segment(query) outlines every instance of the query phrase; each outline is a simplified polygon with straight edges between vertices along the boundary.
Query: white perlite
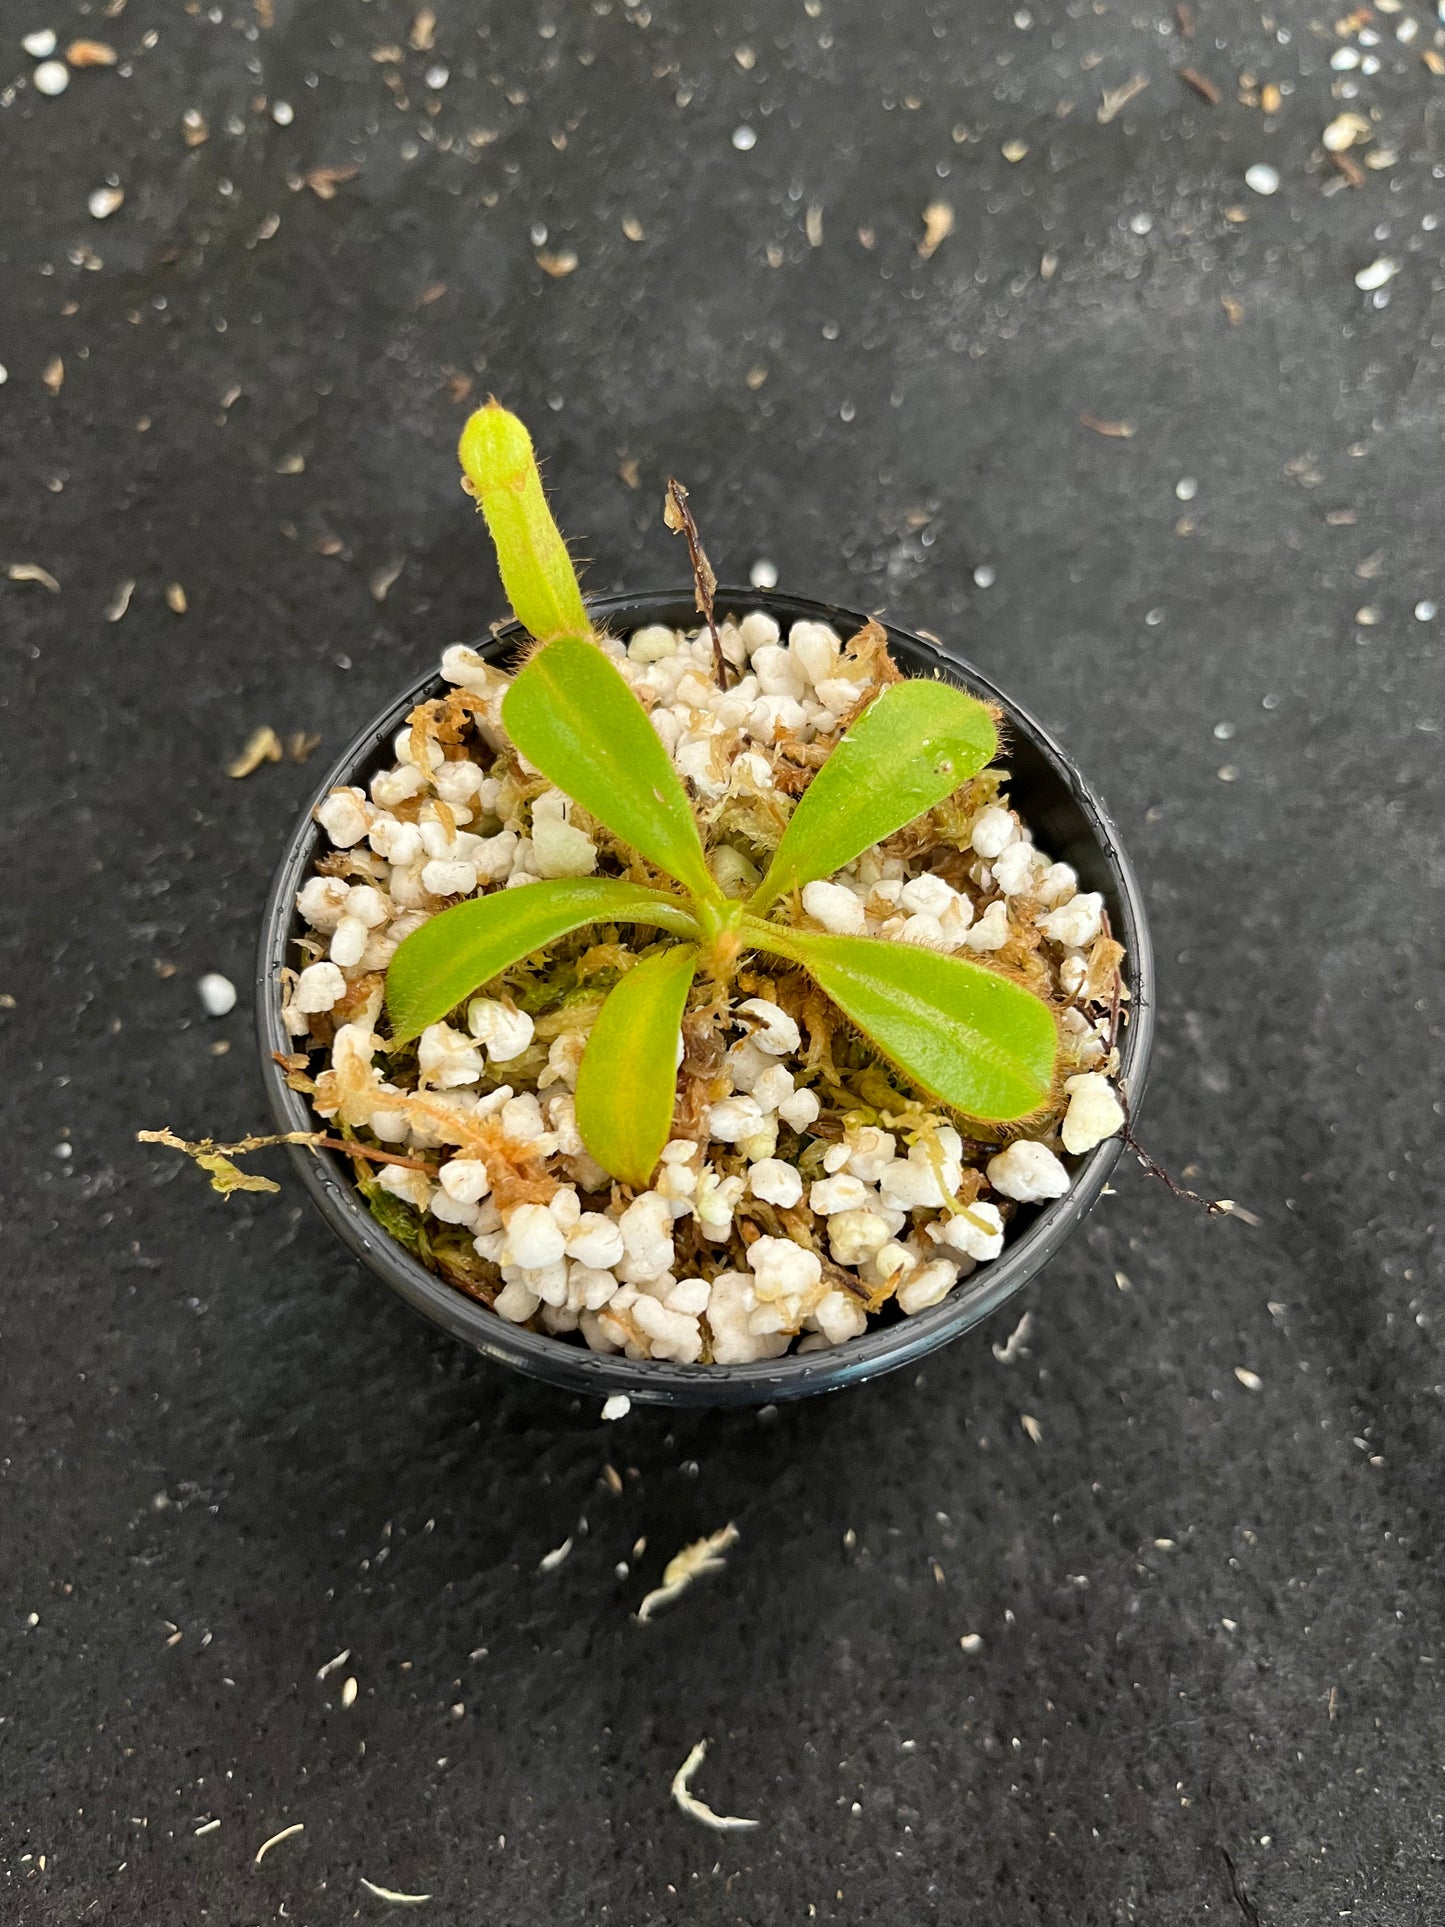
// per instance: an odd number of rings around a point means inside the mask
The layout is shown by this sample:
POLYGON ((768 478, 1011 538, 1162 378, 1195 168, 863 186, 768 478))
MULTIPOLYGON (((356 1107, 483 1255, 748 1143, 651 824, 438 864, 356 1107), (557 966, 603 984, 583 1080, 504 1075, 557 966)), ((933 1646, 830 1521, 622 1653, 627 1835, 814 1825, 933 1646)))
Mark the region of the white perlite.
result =
POLYGON ((235 1007, 237 1000, 237 992, 234 984, 223 974, 212 972, 202 976, 198 982, 197 989, 203 1007, 209 1016, 218 1018, 229 1014, 235 1007))
MULTIPOLYGON (((721 1063, 695 1107, 696 1133, 668 1143, 649 1189, 632 1196, 592 1159, 578 1131, 573 1093, 597 998, 534 1001, 499 979, 418 1037, 413 1070, 392 1069, 381 1034, 385 969, 402 941, 452 900, 551 878, 616 873, 605 832, 558 791, 504 762, 500 707, 508 677, 459 644, 444 654, 442 676, 467 704, 462 746, 408 725, 369 784, 336 788, 316 810, 330 853, 297 896, 306 935, 283 1001, 286 1029, 314 1058, 316 1112, 416 1161, 379 1165, 372 1183, 466 1259, 501 1317, 629 1359, 731 1365, 849 1342, 885 1307, 920 1316, 1003 1251, 1013 1215, 1064 1195, 1073 1159, 1121 1129, 1107 1016, 1115 959, 1100 897, 1040 850, 996 783, 979 778, 979 804, 932 854, 939 868, 874 849, 800 893, 804 925, 991 960, 1041 962, 1062 1013, 1060 1114, 1006 1145, 967 1143, 949 1116, 924 1104, 876 1123, 843 1111, 810 1062, 809 1013, 778 980, 777 997, 740 991, 727 1014, 721 1063)), ((873 667, 825 625, 801 620, 784 639, 772 617, 756 612, 720 627, 731 687, 717 687, 710 638, 653 625, 602 645, 634 688, 712 832, 716 874, 743 893, 758 880, 757 849, 726 831, 727 813, 779 808, 772 751, 832 740, 872 688, 873 667)))

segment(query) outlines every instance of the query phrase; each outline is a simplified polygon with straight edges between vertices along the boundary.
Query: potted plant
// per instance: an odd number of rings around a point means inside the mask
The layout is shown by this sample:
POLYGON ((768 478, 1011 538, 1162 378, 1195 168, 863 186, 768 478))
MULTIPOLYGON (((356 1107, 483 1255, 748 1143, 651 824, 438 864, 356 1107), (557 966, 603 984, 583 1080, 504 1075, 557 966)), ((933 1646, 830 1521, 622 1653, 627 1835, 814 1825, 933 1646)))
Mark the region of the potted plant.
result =
POLYGON ((716 591, 683 490, 670 484, 668 522, 688 538, 695 593, 584 602, 521 422, 491 402, 466 424, 461 462, 492 535, 517 624, 476 649, 457 647, 344 755, 286 855, 268 911, 256 986, 265 1071, 278 1121, 325 1213, 351 1246, 419 1309, 495 1357, 565 1385, 656 1400, 732 1402, 822 1390, 913 1359, 983 1316, 1044 1263, 1101 1190, 1142 1083, 1150 1029, 1147 937, 1134 883, 1104 812, 1039 726, 947 651, 821 604, 716 591))

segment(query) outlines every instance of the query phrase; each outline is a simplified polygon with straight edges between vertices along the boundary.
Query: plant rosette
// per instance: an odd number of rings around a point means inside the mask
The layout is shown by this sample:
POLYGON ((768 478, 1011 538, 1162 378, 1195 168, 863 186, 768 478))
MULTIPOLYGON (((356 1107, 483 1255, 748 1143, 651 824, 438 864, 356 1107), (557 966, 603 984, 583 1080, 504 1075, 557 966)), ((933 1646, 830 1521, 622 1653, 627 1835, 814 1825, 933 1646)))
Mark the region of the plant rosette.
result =
POLYGON ((284 1026, 278 1115, 293 1128, 299 1099, 354 1173, 349 1239, 363 1201, 392 1274, 401 1262, 415 1303, 455 1293, 453 1325, 523 1368, 576 1384, 578 1364, 603 1365, 608 1390, 741 1376, 783 1395, 836 1381, 820 1354, 866 1354, 870 1372, 918 1353, 904 1329, 916 1322, 948 1336, 946 1310, 1023 1237, 1045 1254, 1083 1211, 1075 1186, 1096 1194, 1142 1079, 1148 1027, 1138 950, 1147 945, 1131 879, 1092 800, 1081 836, 1076 798, 1050 799, 1049 817, 1116 890, 1093 888, 1036 842, 998 762, 1001 707, 935 675, 903 675, 876 620, 841 628, 736 604, 722 618, 683 490, 671 487, 668 523, 688 535, 701 620, 593 626, 518 420, 490 403, 464 431, 462 461, 496 544, 505 588, 532 645, 504 669, 504 647, 447 649, 437 692, 416 703, 364 780, 334 784, 313 812, 326 846, 295 893, 291 950, 277 982, 274 948, 262 958, 270 1040, 284 1026), (1110 923, 1109 895, 1128 926, 1129 954, 1110 923))

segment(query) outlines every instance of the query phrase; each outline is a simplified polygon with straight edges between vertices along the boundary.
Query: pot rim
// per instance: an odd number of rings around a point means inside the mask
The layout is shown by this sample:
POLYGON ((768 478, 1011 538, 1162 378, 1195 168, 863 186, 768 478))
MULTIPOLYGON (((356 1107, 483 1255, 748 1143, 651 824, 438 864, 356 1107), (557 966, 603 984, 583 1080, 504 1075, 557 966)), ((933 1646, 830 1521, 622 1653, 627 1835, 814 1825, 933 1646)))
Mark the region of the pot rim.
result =
MULTIPOLYGON (((912 1318, 872 1329, 840 1346, 741 1365, 687 1365, 592 1352, 561 1338, 515 1326, 430 1271, 392 1240, 370 1214, 339 1154, 288 1145, 288 1154, 313 1202, 344 1245, 415 1310, 492 1360, 559 1387, 601 1399, 620 1393, 641 1404, 736 1407, 785 1400, 843 1388, 914 1363, 982 1321, 1031 1280, 1080 1224, 1102 1191, 1124 1147, 1117 1135, 1083 1156, 1065 1196, 1045 1205, 997 1259, 979 1267, 938 1305, 912 1318)), ((1131 998, 1121 1038, 1119 1084, 1135 1117, 1144 1088, 1153 1030, 1153 956, 1139 883, 1104 804, 1047 730, 955 650, 933 638, 884 622, 889 638, 1004 710, 1011 730, 1030 741, 1083 815, 1108 872, 1128 962, 1131 998)), ((255 976, 255 1004, 262 1079, 279 1131, 314 1130, 316 1121, 303 1096, 291 1090, 273 1055, 293 1048, 282 1022, 277 983, 293 939, 296 891, 310 872, 321 833, 312 812, 332 788, 345 784, 400 727, 410 709, 443 684, 435 665, 419 676, 347 745, 319 784, 287 841, 265 905, 255 976)), ((691 587, 587 597, 587 607, 597 625, 632 630, 654 620, 676 625, 696 618, 691 587)), ((755 589, 718 588, 717 608, 829 622, 846 634, 869 618, 840 604, 755 589)), ((503 658, 524 633, 513 621, 472 647, 490 659, 503 658)))

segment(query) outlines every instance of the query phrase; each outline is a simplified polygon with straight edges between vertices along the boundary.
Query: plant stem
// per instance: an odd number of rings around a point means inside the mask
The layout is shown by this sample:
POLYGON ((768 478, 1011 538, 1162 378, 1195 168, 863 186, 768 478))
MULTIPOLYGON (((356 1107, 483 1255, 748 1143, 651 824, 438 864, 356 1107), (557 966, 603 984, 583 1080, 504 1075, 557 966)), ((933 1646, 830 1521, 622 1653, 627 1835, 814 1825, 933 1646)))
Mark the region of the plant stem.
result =
POLYGON ((702 548, 696 522, 688 504, 688 491, 674 476, 668 479, 665 515, 667 526, 675 533, 684 533, 694 577, 696 608, 704 615, 711 638, 716 678, 721 689, 728 689, 728 666, 724 657, 714 613, 716 577, 702 548))

